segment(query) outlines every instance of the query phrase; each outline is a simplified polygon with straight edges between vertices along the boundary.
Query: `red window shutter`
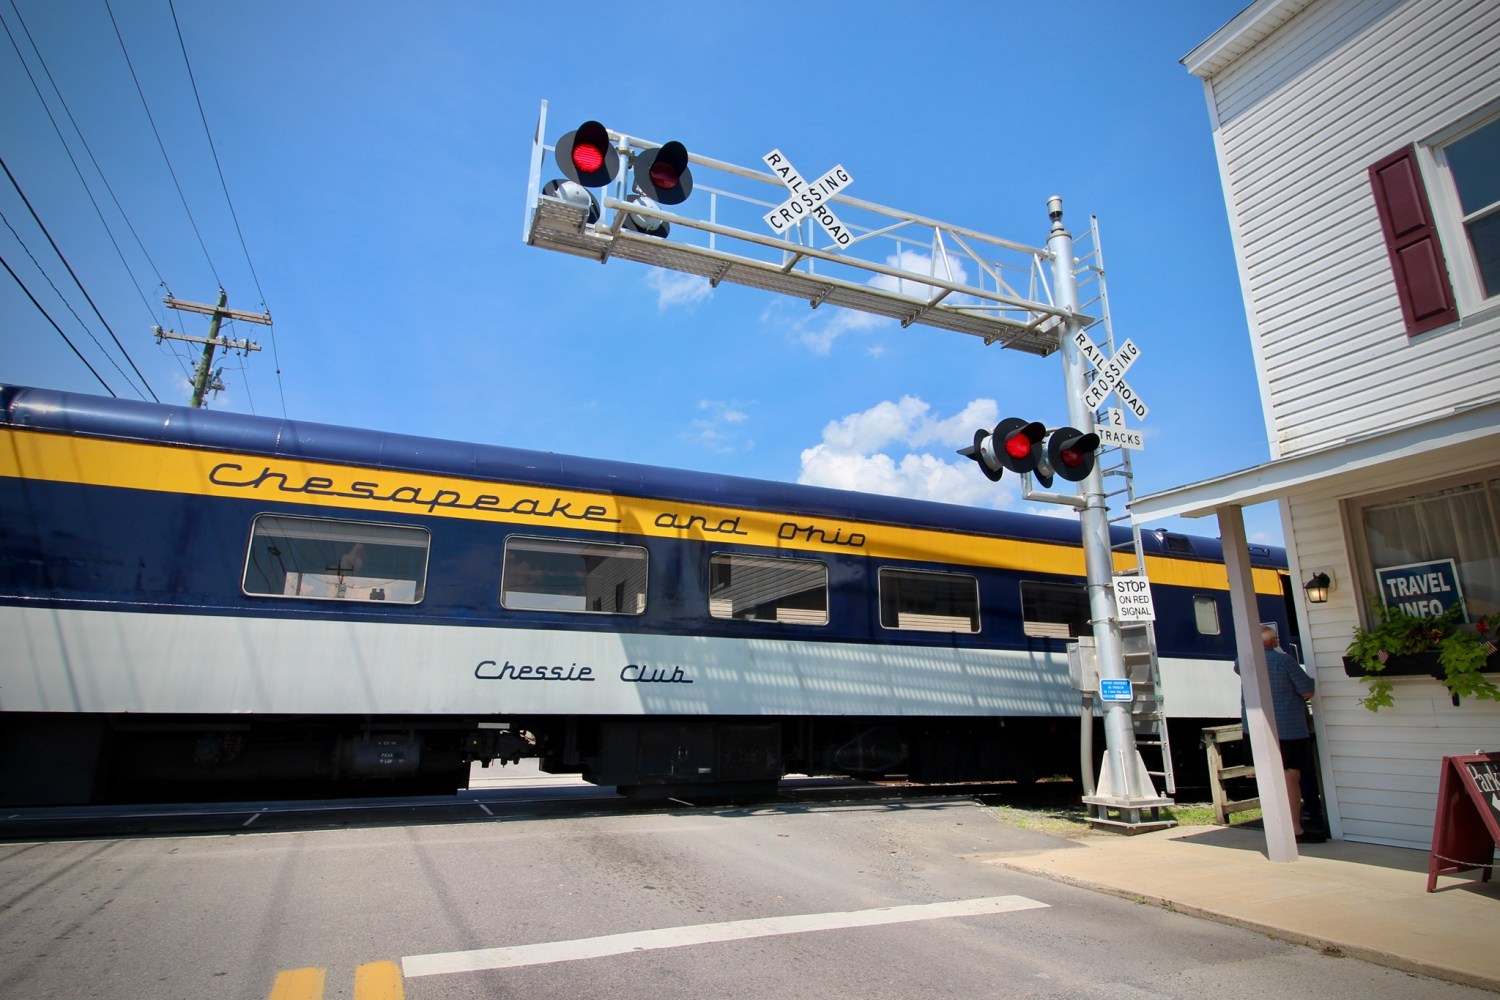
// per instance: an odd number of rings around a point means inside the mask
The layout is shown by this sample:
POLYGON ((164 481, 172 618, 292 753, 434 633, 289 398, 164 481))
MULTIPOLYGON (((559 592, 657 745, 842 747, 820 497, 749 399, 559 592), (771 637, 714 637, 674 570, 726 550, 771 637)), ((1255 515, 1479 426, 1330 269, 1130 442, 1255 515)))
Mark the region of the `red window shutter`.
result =
POLYGON ((1458 314, 1444 256, 1417 161, 1415 144, 1384 158, 1368 169, 1387 250, 1393 270, 1404 322, 1409 335, 1421 334, 1457 320, 1458 314))

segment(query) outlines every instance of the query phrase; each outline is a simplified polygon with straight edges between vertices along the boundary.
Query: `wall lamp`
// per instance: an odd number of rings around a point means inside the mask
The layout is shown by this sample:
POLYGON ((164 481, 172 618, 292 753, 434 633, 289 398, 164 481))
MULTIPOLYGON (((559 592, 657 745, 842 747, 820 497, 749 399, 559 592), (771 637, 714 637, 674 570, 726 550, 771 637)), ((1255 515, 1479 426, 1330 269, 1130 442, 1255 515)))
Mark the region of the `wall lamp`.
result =
POLYGON ((1304 585, 1309 604, 1322 604, 1327 602, 1330 590, 1333 589, 1331 577, 1327 572, 1320 571, 1314 574, 1304 585))

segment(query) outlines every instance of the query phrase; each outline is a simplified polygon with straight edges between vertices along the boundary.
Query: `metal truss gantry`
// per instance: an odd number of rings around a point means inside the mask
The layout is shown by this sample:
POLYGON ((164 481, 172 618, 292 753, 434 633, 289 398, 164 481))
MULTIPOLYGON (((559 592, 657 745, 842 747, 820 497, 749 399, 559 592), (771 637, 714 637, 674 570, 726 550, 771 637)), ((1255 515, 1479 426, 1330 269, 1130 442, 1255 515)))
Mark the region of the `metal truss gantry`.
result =
MULTIPOLYGON (((541 193, 552 148, 545 143, 547 107, 543 102, 532 146, 524 240, 532 245, 604 262, 616 257, 701 276, 715 286, 728 282, 805 299, 811 306, 836 305, 895 319, 904 326, 923 325, 972 335, 993 344, 1044 357, 1059 350, 1061 333, 1069 317, 1089 326, 1093 319, 1052 304, 1046 277, 1051 252, 838 194, 831 197, 854 239, 842 246, 832 243, 810 217, 790 227, 784 236, 773 235, 761 217, 787 199, 788 191, 768 170, 755 170, 690 153, 695 181, 692 198, 678 209, 692 209, 693 215, 627 202, 630 171, 625 171, 605 190, 598 223, 588 222, 588 209, 541 193), (623 225, 630 214, 660 219, 671 225, 670 239, 636 232, 623 225)), ((610 130, 610 138, 625 154, 660 148, 658 144, 610 130)))

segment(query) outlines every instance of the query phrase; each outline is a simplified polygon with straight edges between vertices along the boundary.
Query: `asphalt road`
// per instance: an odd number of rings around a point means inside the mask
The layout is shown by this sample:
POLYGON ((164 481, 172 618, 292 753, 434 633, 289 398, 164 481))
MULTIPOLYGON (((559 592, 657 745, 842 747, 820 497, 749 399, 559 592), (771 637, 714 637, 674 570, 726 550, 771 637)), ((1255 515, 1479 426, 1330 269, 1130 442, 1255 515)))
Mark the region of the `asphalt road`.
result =
POLYGON ((488 797, 485 818, 411 823, 390 817, 325 829, 106 838, 0 843, 0 998, 244 998, 248 1000, 547 997, 754 998, 767 997, 1215 997, 1472 997, 1478 992, 1296 947, 1241 930, 1009 871, 986 860, 1058 841, 1003 824, 990 809, 957 799, 636 810, 536 807, 552 793, 536 787, 509 804, 488 797))

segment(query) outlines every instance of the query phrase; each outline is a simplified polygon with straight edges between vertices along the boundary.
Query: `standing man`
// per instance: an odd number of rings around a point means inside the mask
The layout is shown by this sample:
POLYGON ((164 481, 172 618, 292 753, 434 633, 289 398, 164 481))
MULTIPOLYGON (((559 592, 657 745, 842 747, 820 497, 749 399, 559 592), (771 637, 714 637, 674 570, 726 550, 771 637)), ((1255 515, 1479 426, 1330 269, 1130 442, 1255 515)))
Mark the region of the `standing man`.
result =
MULTIPOLYGON (((1276 730, 1282 760, 1293 829, 1298 843, 1319 843, 1326 840, 1326 834, 1305 832, 1302 827, 1301 774, 1314 766, 1310 734, 1307 724, 1307 706, 1315 689, 1315 680, 1286 652, 1279 647, 1279 636, 1274 626, 1262 623, 1261 630, 1276 730)), ((1242 696, 1242 724, 1247 735, 1249 730, 1242 696)), ((1234 671, 1241 672, 1237 662, 1234 671)))

